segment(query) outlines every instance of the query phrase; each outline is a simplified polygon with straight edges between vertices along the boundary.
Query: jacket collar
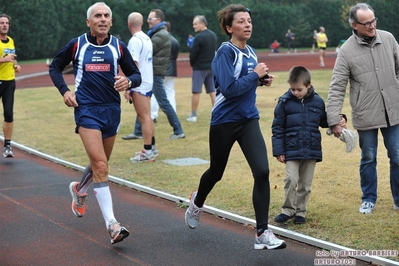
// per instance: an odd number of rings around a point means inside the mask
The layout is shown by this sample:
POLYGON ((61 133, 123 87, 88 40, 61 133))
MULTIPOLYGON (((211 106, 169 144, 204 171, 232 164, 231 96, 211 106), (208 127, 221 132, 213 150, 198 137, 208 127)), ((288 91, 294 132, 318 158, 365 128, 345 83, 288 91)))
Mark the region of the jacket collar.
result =
POLYGON ((366 37, 358 35, 357 31, 355 30, 353 30, 353 35, 359 44, 364 45, 369 45, 374 46, 375 44, 382 43, 379 32, 379 30, 376 30, 376 33, 374 37, 366 37))

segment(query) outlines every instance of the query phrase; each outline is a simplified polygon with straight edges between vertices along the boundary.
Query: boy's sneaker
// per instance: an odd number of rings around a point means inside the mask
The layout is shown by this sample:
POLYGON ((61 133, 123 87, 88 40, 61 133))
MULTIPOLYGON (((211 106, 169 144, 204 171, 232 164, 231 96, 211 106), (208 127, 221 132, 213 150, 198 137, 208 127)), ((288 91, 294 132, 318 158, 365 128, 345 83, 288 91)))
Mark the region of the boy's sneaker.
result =
POLYGON ((185 214, 185 221, 189 228, 194 229, 198 226, 199 222, 200 216, 201 215, 203 210, 195 205, 194 201, 197 194, 197 191, 196 191, 192 193, 190 200, 189 206, 186 211, 185 214))
POLYGON ((283 249, 287 246, 284 240, 281 240, 276 237, 270 229, 266 229, 259 237, 256 234, 255 239, 254 248, 259 250, 260 249, 283 249))
POLYGON ((394 202, 393 209, 395 210, 399 210, 399 204, 395 203, 394 202))
POLYGON ((286 223, 289 219, 293 218, 293 216, 289 216, 283 213, 280 213, 279 215, 275 217, 274 221, 278 223, 286 223))
POLYGON ((6 158, 13 158, 14 156, 12 149, 10 145, 6 145, 4 148, 3 153, 3 157, 6 158))
POLYGON ((120 223, 113 219, 112 218, 109 222, 108 230, 111 238, 111 244, 114 244, 122 241, 129 236, 129 231, 124 227, 120 225, 120 223))
POLYGON ((174 134, 169 138, 172 139, 181 139, 186 137, 184 133, 180 133, 182 134, 174 134))
POLYGON ((191 116, 191 115, 187 117, 186 120, 186 121, 191 122, 197 122, 197 117, 195 116, 191 116))
POLYGON ((133 163, 152 162, 154 162, 156 157, 152 152, 150 154, 146 154, 145 150, 140 151, 142 152, 135 153, 135 157, 130 158, 130 161, 133 163))
POLYGON ((359 209, 359 212, 365 214, 371 214, 371 213, 373 210, 375 206, 375 204, 371 202, 363 202, 359 209))
POLYGON ((69 188, 72 198, 72 210, 75 215, 80 218, 81 217, 85 214, 85 202, 88 195, 87 194, 81 195, 79 193, 76 188, 79 184, 79 182, 71 182, 69 186, 69 188))

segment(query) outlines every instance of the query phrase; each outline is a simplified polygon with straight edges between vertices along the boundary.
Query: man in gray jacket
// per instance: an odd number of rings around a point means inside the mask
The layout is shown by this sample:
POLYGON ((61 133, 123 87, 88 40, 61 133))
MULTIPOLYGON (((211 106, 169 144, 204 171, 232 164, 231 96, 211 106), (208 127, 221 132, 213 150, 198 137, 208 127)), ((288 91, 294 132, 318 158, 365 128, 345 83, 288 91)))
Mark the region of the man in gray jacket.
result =
MULTIPOLYGON (((169 21, 166 21, 166 26, 169 33, 170 38, 171 42, 171 51, 170 56, 167 67, 166 75, 164 81, 164 86, 167 97, 171 105, 175 112, 177 112, 176 107, 175 91, 174 88, 175 79, 177 76, 177 60, 179 53, 180 49, 180 45, 176 38, 171 34, 171 25, 169 21)), ((155 123, 158 116, 159 106, 154 96, 151 99, 151 117, 155 123)))
POLYGON ((350 101, 353 125, 358 132, 361 151, 360 170, 360 183, 362 191, 362 203, 359 209, 361 213, 368 214, 373 211, 377 198, 377 166, 378 130, 381 131, 390 161, 390 180, 391 190, 394 202, 393 209, 399 211, 399 78, 399 50, 397 41, 391 33, 376 29, 378 19, 374 16, 374 11, 368 4, 358 3, 349 10, 349 22, 353 30, 353 34, 344 44, 339 51, 334 68, 329 90, 327 112, 328 123, 336 137, 340 136, 343 128, 338 125, 348 82, 350 83, 350 101))
POLYGON ((161 109, 166 115, 170 124, 173 129, 173 134, 169 139, 176 139, 185 138, 185 135, 183 131, 178 117, 172 106, 167 98, 164 86, 164 80, 171 51, 171 42, 169 34, 166 27, 166 23, 164 20, 164 13, 158 9, 153 9, 149 14, 147 21, 150 29, 147 33, 150 37, 153 44, 153 70, 154 74, 153 93, 161 109))

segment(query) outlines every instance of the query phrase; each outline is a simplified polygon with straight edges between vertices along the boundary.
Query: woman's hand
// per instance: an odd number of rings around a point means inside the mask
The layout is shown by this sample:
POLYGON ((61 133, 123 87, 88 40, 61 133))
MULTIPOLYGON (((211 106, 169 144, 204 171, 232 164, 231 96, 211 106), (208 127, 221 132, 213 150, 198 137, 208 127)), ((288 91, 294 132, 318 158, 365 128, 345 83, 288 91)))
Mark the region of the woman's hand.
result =
POLYGON ((265 76, 269 73, 269 70, 266 64, 264 63, 260 63, 255 67, 254 72, 256 72, 258 75, 259 79, 263 78, 265 76))

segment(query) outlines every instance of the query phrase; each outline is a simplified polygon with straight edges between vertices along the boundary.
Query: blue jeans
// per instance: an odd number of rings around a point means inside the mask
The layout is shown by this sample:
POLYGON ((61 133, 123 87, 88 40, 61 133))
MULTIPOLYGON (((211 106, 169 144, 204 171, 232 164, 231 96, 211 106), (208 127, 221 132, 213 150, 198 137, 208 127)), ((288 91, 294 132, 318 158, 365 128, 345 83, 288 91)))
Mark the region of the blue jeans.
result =
MULTIPOLYGON (((174 135, 178 135, 183 133, 182 127, 176 113, 167 98, 166 92, 164 86, 164 76, 153 76, 153 81, 154 79, 152 91, 157 101, 160 108, 166 115, 169 122, 173 129, 174 135)), ((141 125, 138 119, 136 117, 136 122, 135 127, 134 134, 141 136, 142 134, 141 129, 141 125)))
MULTIPOLYGON (((360 173, 360 183, 363 194, 362 195, 362 202, 370 202, 375 203, 377 199, 377 172, 376 168, 377 162, 378 134, 378 129, 371 129, 373 130, 358 131, 359 137, 359 143, 361 150, 360 173)), ((390 183, 393 199, 395 203, 399 203, 399 125, 384 128, 380 128, 384 140, 384 144, 387 150, 388 156, 390 160, 390 183)))
POLYGON ((138 116, 136 116, 136 119, 135 126, 133 134, 137 136, 142 136, 142 133, 141 124, 138 118, 138 116))

